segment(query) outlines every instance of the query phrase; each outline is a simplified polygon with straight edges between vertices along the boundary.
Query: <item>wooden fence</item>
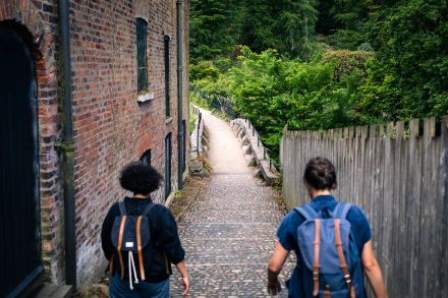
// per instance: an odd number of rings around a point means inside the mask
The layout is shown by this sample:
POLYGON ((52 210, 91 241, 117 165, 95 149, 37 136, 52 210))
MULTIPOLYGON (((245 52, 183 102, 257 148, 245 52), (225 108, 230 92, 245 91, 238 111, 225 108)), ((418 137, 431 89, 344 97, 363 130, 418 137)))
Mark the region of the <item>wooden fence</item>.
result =
POLYGON ((355 203, 363 207, 367 214, 372 228, 374 245, 387 282, 389 297, 413 297, 417 298, 448 297, 448 117, 438 121, 434 119, 413 120, 408 123, 399 122, 395 124, 335 129, 319 132, 285 130, 281 146, 281 159, 283 171, 283 194, 290 208, 309 200, 302 181, 305 165, 310 158, 317 156, 328 157, 337 167, 338 185, 335 195, 342 200, 355 203))

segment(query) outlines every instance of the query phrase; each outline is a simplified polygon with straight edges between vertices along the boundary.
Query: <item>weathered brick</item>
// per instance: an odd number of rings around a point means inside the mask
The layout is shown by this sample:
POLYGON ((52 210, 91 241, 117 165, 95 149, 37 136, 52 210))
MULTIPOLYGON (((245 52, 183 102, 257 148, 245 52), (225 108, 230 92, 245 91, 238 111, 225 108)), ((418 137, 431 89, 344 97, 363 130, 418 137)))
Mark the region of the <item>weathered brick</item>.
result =
MULTIPOLYGON (((152 150, 152 163, 163 175, 164 171, 164 137, 172 132, 172 178, 174 191, 177 183, 177 143, 176 4, 175 0, 97 1, 72 0, 70 11, 73 94, 73 115, 75 142, 75 173, 76 233, 78 264, 78 277, 81 286, 93 279, 103 264, 98 234, 102 220, 108 208, 125 194, 118 184, 119 171, 127 162, 139 159, 142 153, 148 149, 152 150), (149 91, 155 95, 153 101, 141 105, 137 104, 137 70, 135 17, 142 17, 148 21, 148 67, 149 91), (171 36, 170 76, 171 122, 165 123, 164 45, 163 40, 165 34, 171 36)), ((60 52, 57 0, 0 0, 0 20, 15 19, 24 24, 39 42, 38 49, 42 57, 36 59, 36 76, 38 87, 38 110, 41 180, 41 220, 45 230, 42 243, 44 265, 52 282, 63 283, 64 245, 63 227, 64 219, 60 151, 55 147, 62 139, 61 93, 58 88, 60 80, 60 52)), ((184 80, 184 119, 188 118, 188 77, 185 71, 184 80)), ((188 48, 188 1, 185 1, 185 52, 188 48)), ((159 190, 154 197, 158 202, 163 202, 163 190, 159 190)), ((188 58, 187 53, 184 58, 184 64, 188 58)))

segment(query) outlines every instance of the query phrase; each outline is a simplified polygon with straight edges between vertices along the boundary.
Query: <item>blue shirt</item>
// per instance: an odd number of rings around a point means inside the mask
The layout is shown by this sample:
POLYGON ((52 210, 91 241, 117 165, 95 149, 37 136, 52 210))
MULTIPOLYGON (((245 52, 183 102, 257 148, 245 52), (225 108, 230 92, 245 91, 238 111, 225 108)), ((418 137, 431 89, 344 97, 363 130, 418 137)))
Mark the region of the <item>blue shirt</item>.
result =
MULTIPOLYGON (((297 229, 306 219, 297 212, 293 210, 283 218, 277 232, 277 236, 280 243, 285 249, 289 251, 294 250, 297 257, 297 265, 291 278, 288 282, 289 297, 307 298, 312 296, 312 289, 313 285, 311 271, 303 270, 304 264, 299 249, 297 239, 297 229)), ((351 224, 351 232, 359 252, 360 257, 365 243, 371 240, 371 230, 366 216, 360 207, 353 205, 347 215, 347 219, 351 224)), ((322 195, 314 198, 310 203, 313 208, 317 211, 334 210, 337 204, 335 197, 331 195, 322 195)))

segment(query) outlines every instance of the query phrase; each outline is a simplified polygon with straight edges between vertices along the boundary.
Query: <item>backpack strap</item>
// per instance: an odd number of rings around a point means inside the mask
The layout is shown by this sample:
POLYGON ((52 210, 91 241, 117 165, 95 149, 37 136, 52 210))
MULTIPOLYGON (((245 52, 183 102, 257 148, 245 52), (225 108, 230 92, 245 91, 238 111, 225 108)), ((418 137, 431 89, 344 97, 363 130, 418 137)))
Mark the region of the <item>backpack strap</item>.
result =
POLYGON ((110 260, 109 263, 108 272, 112 275, 113 275, 113 271, 114 267, 113 263, 114 261, 114 255, 112 255, 110 260))
POLYGON ((117 253, 118 253, 119 260, 121 272, 121 277, 123 280, 124 276, 124 264, 122 254, 122 248, 124 235, 124 231, 127 219, 127 216, 125 215, 121 217, 119 232, 118 241, 117 253))
POLYGON ((295 208, 295 211, 302 215, 306 220, 312 220, 319 217, 318 213, 308 204, 303 205, 305 206, 295 208))
POLYGON ((353 205, 349 203, 338 203, 334 210, 333 211, 333 218, 346 219, 348 213, 353 205))
POLYGON ((153 207, 154 207, 157 205, 151 202, 145 207, 145 208, 143 212, 142 211, 142 216, 148 216, 153 207))
POLYGON ((321 223, 320 219, 316 219, 315 222, 315 231, 314 248, 313 269, 313 297, 317 297, 319 294, 319 257, 320 249, 321 227, 321 223))
POLYGON ((143 254, 142 250, 143 250, 142 244, 141 227, 143 217, 148 215, 152 209, 155 205, 154 203, 150 202, 145 208, 141 215, 137 217, 136 224, 136 231, 137 249, 138 265, 140 273, 141 280, 145 280, 146 276, 144 267, 143 254))
POLYGON ((141 281, 146 279, 144 266, 142 249, 143 249, 142 245, 141 226, 143 216, 142 215, 137 217, 136 226, 136 231, 137 249, 138 261, 140 272, 141 281))
POLYGON ((119 209, 122 216, 127 215, 127 212, 124 200, 123 200, 119 202, 119 209))
POLYGON ((343 272, 346 283, 349 290, 350 296, 350 298, 356 298, 356 294, 352 282, 349 270, 343 250, 340 229, 340 219, 338 218, 334 220, 335 238, 335 243, 338 256, 341 270, 343 272))

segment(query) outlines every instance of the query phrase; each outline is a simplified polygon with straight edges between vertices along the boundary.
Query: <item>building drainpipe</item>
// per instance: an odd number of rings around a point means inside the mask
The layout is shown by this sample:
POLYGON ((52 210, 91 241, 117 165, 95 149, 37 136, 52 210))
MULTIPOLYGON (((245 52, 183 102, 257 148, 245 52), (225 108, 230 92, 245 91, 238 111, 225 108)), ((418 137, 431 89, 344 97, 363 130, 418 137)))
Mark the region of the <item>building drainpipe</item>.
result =
POLYGON ((177 0, 176 3, 177 33, 176 37, 177 45, 177 105, 178 119, 177 118, 178 135, 178 188, 181 189, 183 188, 183 179, 182 164, 185 157, 183 156, 184 148, 184 135, 182 122, 183 118, 183 69, 184 71, 183 62, 183 48, 184 36, 183 32, 184 28, 183 24, 184 2, 183 0, 177 0))
POLYGON ((63 133, 62 142, 60 146, 63 156, 62 160, 63 182, 64 207, 65 249, 65 281, 75 289, 77 284, 76 265, 76 245, 75 222, 74 182, 74 153, 75 149, 73 137, 72 98, 71 56, 70 51, 70 28, 69 19, 70 5, 69 0, 58 0, 60 37, 60 64, 62 76, 61 89, 62 94, 63 128, 63 133))

